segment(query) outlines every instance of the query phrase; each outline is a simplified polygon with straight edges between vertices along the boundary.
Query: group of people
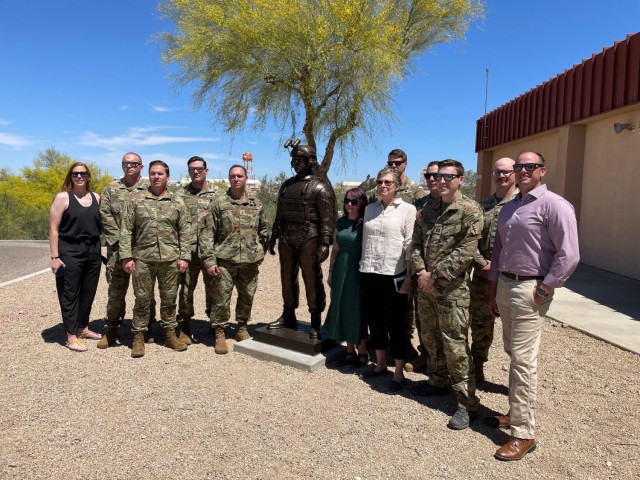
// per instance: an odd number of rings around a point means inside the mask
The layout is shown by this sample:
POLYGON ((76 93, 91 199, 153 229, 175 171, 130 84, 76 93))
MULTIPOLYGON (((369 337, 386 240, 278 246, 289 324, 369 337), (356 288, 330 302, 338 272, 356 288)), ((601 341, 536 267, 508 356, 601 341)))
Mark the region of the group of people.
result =
POLYGON ((406 387, 405 371, 426 371, 429 378, 410 389, 415 396, 456 395, 458 408, 447 424, 454 430, 466 429, 477 416, 476 381, 483 381, 496 316, 502 317, 504 348, 510 357, 508 413, 484 420, 495 427, 511 429, 511 439, 494 454, 500 460, 518 460, 535 448, 535 406, 538 352, 542 323, 556 288, 561 287, 576 267, 579 259, 575 212, 567 201, 548 190, 542 181, 547 169, 543 155, 531 151, 495 161, 492 172, 496 192, 479 203, 461 194, 465 168, 455 159, 429 163, 424 175, 429 192, 406 176, 407 156, 400 148, 391 151, 371 190, 351 189, 344 194, 342 216, 336 220, 335 194, 330 184, 313 173, 318 161, 314 147, 288 141, 294 174, 279 190, 276 216, 270 235, 261 203, 246 190, 247 171, 237 164, 229 169, 230 188, 224 193, 206 181, 206 161, 198 156, 187 160, 191 182, 178 193, 168 192, 169 168, 162 160, 149 163, 149 181, 141 178, 141 156, 129 152, 122 158, 123 177, 107 186, 101 197, 90 191, 91 174, 86 164, 74 162, 52 204, 50 218, 51 268, 55 275, 69 350, 86 351, 83 339, 97 339, 99 349, 115 344, 125 312, 125 295, 132 276, 135 296, 132 357, 144 356, 146 342, 153 341, 149 326, 155 315, 154 285, 157 280, 160 297, 160 321, 165 331, 165 346, 181 352, 192 342, 193 293, 202 271, 205 284, 206 307, 215 336, 215 353, 228 353, 225 334, 229 320, 232 288, 237 287, 236 340, 250 339, 247 329, 261 261, 278 246, 284 312, 267 329, 298 329, 299 275, 301 271, 311 318, 310 342, 330 338, 348 345, 340 364, 361 367, 360 378, 391 375, 386 393, 397 394, 406 387), (100 271, 100 235, 107 246, 106 270, 109 287, 105 336, 88 330, 88 321, 100 271), (330 303, 324 326, 320 318, 327 305, 321 265, 329 257, 330 303), (418 330, 418 353, 411 344, 414 323, 418 330), (396 367, 389 371, 386 359, 387 348, 396 367), (375 363, 369 364, 368 347, 375 350, 375 363))
POLYGON ((462 194, 460 188, 464 180, 463 164, 452 159, 429 163, 424 175, 430 193, 419 191, 405 174, 407 156, 400 150, 391 151, 386 166, 377 174, 375 191, 347 190, 344 199, 344 215, 336 223, 328 283, 331 288, 331 302, 324 328, 329 337, 347 343, 347 353, 340 365, 364 366, 359 375, 363 380, 380 375, 392 375, 385 391, 395 395, 405 388, 404 372, 425 370, 429 378, 410 389, 417 396, 457 395, 457 408, 447 425, 454 430, 466 429, 477 416, 479 401, 476 395, 476 383, 484 380, 484 367, 493 338, 495 318, 502 317, 504 348, 510 357, 508 414, 484 419, 491 426, 511 429, 511 439, 493 454, 498 460, 518 460, 535 448, 535 406, 537 383, 537 359, 543 320, 552 300, 554 289, 562 287, 579 262, 577 226, 572 204, 548 190, 542 180, 548 170, 541 153, 523 152, 516 159, 500 158, 492 165, 495 193, 478 203, 462 194), (411 338, 414 311, 420 346, 418 357, 408 362, 414 354, 411 338), (376 352, 376 364, 368 365, 365 339, 376 352), (396 363, 393 373, 386 366, 386 347, 396 363))
POLYGON ((154 341, 150 324, 155 318, 154 286, 157 282, 160 299, 160 321, 165 333, 165 346, 177 351, 184 351, 192 341, 190 320, 193 316, 193 294, 202 271, 205 283, 207 312, 216 338, 215 351, 220 354, 228 353, 225 332, 229 322, 231 293, 234 285, 239 293, 236 311, 236 340, 249 339, 247 326, 257 285, 258 267, 263 260, 268 243, 268 229, 262 204, 246 188, 247 172, 244 166, 234 165, 229 169, 229 188, 223 192, 206 180, 207 168, 205 160, 197 155, 187 161, 191 182, 176 193, 167 190, 170 172, 166 162, 156 160, 149 163, 149 180, 142 179, 143 162, 138 154, 129 152, 122 159, 123 178, 108 184, 101 197, 90 191, 91 173, 85 164, 77 162, 70 167, 60 192, 55 196, 50 212, 51 269, 55 273, 68 349, 78 352, 87 351, 83 339, 98 340, 97 346, 104 349, 115 344, 126 312, 125 297, 131 279, 135 296, 132 325, 133 341, 131 356, 135 358, 145 356, 145 344, 154 341), (88 329, 89 318, 98 283, 101 264, 101 235, 106 246, 106 275, 109 286, 105 336, 88 329), (176 335, 177 320, 180 320, 180 335, 176 335))

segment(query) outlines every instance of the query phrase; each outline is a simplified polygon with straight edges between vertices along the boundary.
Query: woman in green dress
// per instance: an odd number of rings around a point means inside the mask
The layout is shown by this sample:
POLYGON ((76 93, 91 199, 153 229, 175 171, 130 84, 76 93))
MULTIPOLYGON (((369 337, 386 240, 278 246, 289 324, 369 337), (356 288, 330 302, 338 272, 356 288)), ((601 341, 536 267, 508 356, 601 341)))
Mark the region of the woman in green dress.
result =
POLYGON ((325 336, 338 342, 347 341, 347 355, 338 362, 339 366, 350 365, 356 367, 368 365, 368 354, 366 349, 367 327, 361 316, 361 298, 359 264, 362 251, 362 229, 364 212, 367 202, 365 193, 360 188, 353 188, 346 192, 344 200, 344 215, 338 219, 334 233, 334 239, 327 282, 331 289, 331 302, 324 325, 325 336))

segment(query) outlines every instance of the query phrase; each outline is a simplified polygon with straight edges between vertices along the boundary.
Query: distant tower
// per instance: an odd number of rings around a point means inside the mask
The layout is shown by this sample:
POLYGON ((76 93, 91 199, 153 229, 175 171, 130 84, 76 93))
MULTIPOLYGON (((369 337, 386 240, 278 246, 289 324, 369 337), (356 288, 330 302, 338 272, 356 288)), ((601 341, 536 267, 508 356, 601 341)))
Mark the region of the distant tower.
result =
POLYGON ((242 155, 243 165, 247 172, 247 178, 248 182, 255 183, 255 180, 253 168, 253 158, 251 152, 244 152, 242 155))

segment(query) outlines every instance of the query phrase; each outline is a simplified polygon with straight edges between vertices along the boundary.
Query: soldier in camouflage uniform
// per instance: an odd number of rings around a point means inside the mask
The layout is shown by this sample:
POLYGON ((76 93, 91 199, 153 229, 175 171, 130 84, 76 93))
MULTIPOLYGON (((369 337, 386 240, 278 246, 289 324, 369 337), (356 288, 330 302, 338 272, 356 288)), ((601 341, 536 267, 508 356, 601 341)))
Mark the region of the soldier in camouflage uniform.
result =
MULTIPOLYGON (((387 166, 396 170, 402 182, 396 193, 396 198, 400 198, 404 201, 416 207, 417 212, 421 209, 429 199, 429 195, 425 191, 423 187, 408 177, 405 173, 408 163, 408 158, 406 153, 401 149, 393 149, 388 155, 387 166)), ((418 323, 415 319, 416 291, 415 281, 412 292, 408 297, 409 304, 408 305, 406 319, 407 335, 409 339, 413 336, 414 326, 418 323)), ((369 204, 379 200, 375 181, 371 189, 366 192, 369 204)), ((412 346, 407 359, 422 358, 424 364, 424 351, 420 344, 418 353, 412 346)), ((407 371, 413 371, 413 365, 415 359, 406 363, 405 367, 408 365, 407 371)))
POLYGON ((207 317, 211 312, 213 285, 213 277, 205 273, 206 267, 202 252, 201 237, 211 210, 211 201, 221 193, 219 189, 205 179, 208 172, 206 162, 202 157, 194 156, 187 161, 189 175, 192 181, 177 193, 190 211, 193 236, 191 243, 191 259, 189 263, 189 269, 181 275, 180 284, 178 312, 178 320, 180 324, 180 334, 179 339, 187 345, 192 344, 191 319, 194 315, 193 295, 197 285, 200 272, 203 272, 203 280, 205 285, 206 309, 207 317))
MULTIPOLYGON (((102 349, 107 348, 116 342, 118 334, 118 328, 126 314, 126 295, 129 285, 130 275, 123 270, 119 250, 119 244, 122 214, 126 197, 133 193, 146 190, 149 186, 149 181, 141 178, 141 172, 143 165, 141 158, 137 153, 129 152, 122 157, 122 167, 124 175, 121 179, 112 182, 106 186, 101 196, 100 209, 103 226, 103 236, 107 251, 106 278, 108 285, 108 298, 105 322, 106 326, 106 333, 98 343, 97 347, 102 349)), ((152 300, 150 306, 150 315, 153 320, 155 316, 155 300, 152 294, 152 300)), ((150 336, 148 340, 153 341, 150 336)))
MULTIPOLYGON (((420 322, 416 316, 415 324, 418 331, 418 339, 419 343, 418 348, 419 355, 416 359, 406 362, 404 369, 408 372, 420 372, 426 370, 428 363, 428 354, 425 346, 422 340, 422 336, 420 330, 420 322)), ((424 201, 424 205, 438 201, 440 194, 434 177, 438 172, 438 161, 433 161, 428 164, 425 174, 425 179, 430 192, 424 201)), ((408 312, 412 315, 407 320, 412 320, 414 315, 414 311, 417 311, 417 302, 418 290, 416 281, 414 279, 413 284, 413 306, 415 310, 408 312)), ((409 330, 410 335, 412 335, 412 330, 409 330)), ((412 329, 412 324, 408 326, 412 329)))
POLYGON ((476 254, 483 223, 482 209, 478 203, 464 196, 459 189, 463 180, 464 168, 460 162, 453 160, 444 160, 439 163, 439 171, 435 178, 441 195, 440 200, 425 205, 419 214, 414 229, 412 244, 412 263, 418 283, 418 313, 423 341, 428 351, 428 381, 412 390, 415 395, 444 395, 448 393, 450 383, 457 397, 458 409, 448 423, 449 428, 458 430, 468 428, 470 420, 476 417, 479 402, 475 394, 475 379, 471 373, 472 363, 468 341, 468 322, 469 292, 467 282, 469 268, 476 254))
POLYGON ((131 356, 135 358, 145 354, 144 333, 148 328, 150 296, 157 278, 161 301, 160 314, 166 337, 164 345, 177 351, 187 350, 187 345, 179 341, 175 334, 176 320, 176 302, 179 273, 187 270, 190 257, 191 231, 190 216, 187 208, 181 200, 166 189, 169 178, 169 167, 163 161, 157 160, 150 163, 149 170, 150 186, 147 191, 138 192, 128 198, 123 216, 120 243, 120 253, 124 270, 133 276, 133 286, 136 299, 135 303, 132 330, 134 339, 131 356))
POLYGON ((268 245, 269 235, 264 210, 260 201, 252 194, 246 192, 247 172, 243 166, 233 165, 229 171, 230 187, 226 193, 215 198, 212 203, 211 213, 213 236, 213 246, 215 266, 213 296, 213 306, 210 319, 215 332, 215 353, 225 355, 228 351, 225 338, 225 329, 228 325, 232 292, 235 285, 238 295, 235 314, 237 324, 236 341, 250 339, 246 326, 250 318, 253 301, 257 286, 259 267, 263 260, 268 245))
POLYGON ((488 360, 488 353, 493 340, 495 318, 491 313, 488 306, 489 288, 488 274, 490 269, 494 241, 497 228, 499 215, 503 205, 512 200, 518 191, 515 184, 515 178, 513 166, 516 162, 512 159, 507 157, 496 160, 492 173, 496 186, 496 190, 494 194, 480 201, 484 211, 484 224, 481 238, 478 244, 478 252, 472 265, 474 269, 473 277, 469 282, 471 304, 470 305, 471 329, 472 344, 471 349, 475 371, 475 376, 477 383, 485 381, 483 366, 488 360))
MULTIPOLYGON (((408 163, 408 158, 405 152, 400 149, 394 149, 388 155, 387 166, 396 170, 400 178, 402 183, 397 191, 396 198, 400 198, 404 201, 415 206, 418 211, 422 208, 428 199, 428 195, 420 185, 404 174, 408 163)), ((375 186, 375 178, 370 189, 363 188, 364 183, 359 187, 365 189, 369 204, 379 200, 377 190, 375 186)))

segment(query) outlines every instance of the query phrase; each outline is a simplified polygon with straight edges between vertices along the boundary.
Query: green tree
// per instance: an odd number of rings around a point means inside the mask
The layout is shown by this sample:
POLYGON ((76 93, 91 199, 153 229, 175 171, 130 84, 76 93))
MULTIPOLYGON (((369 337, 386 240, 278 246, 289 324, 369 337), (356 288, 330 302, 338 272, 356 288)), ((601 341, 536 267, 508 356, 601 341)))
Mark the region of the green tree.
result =
POLYGON ((472 199, 476 199, 476 189, 477 175, 474 170, 465 170, 464 181, 460 189, 465 196, 472 199))
POLYGON ((471 20, 479 17, 483 10, 480 0, 164 0, 159 6, 162 13, 175 24, 175 32, 160 35, 164 62, 179 64, 176 81, 181 85, 196 83, 195 104, 211 111, 227 132, 234 133, 244 128, 252 111, 254 129, 263 129, 269 119, 294 136, 301 130, 307 144, 317 147, 318 139, 327 142, 317 173, 326 178, 336 150, 353 144, 361 134, 368 137, 393 120, 393 97, 400 82, 413 71, 416 59, 432 46, 463 36, 471 20))
POLYGON ((281 185, 288 178, 285 172, 281 171, 275 178, 271 178, 266 175, 259 179, 260 185, 257 196, 263 205, 267 222, 270 228, 275 219, 277 204, 278 193, 281 185))
MULTIPOLYGON (((69 156, 61 153, 53 148, 48 148, 37 155, 31 167, 24 167, 20 175, 13 175, 5 169, 0 176, 0 239, 46 239, 48 234, 48 215, 50 206, 54 196, 60 190, 67 172, 72 163, 76 161, 69 156)), ((105 185, 113 179, 104 173, 94 164, 88 164, 92 177, 91 186, 93 191, 100 193, 105 185)))

